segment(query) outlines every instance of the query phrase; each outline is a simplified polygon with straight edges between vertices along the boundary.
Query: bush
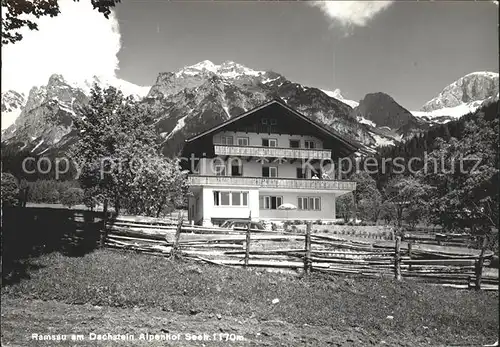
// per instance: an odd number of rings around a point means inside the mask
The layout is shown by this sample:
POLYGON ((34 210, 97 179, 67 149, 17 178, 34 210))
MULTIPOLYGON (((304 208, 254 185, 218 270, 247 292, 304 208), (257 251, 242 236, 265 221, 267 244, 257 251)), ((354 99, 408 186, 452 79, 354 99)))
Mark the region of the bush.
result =
POLYGON ((84 190, 83 200, 83 204, 88 208, 92 210, 98 205, 100 200, 100 196, 96 188, 90 188, 84 190))
POLYGON ((45 200, 47 200, 44 202, 51 203, 58 203, 60 198, 60 194, 58 190, 56 189, 54 189, 49 192, 48 192, 45 200))
POLYGON ((82 203, 84 199, 84 191, 80 188, 70 188, 63 192, 63 193, 60 199, 61 203, 65 206, 69 207, 70 208, 74 206, 82 203))
POLYGON ((2 206, 16 206, 19 201, 19 189, 17 181, 15 177, 11 174, 2 172, 1 175, 1 196, 2 206))
POLYGON ((74 181, 67 181, 45 180, 38 180, 33 182, 28 182, 29 192, 28 201, 38 203, 57 203, 64 192, 70 188, 78 187, 78 182, 74 181), (55 190, 58 193, 54 193, 55 190))

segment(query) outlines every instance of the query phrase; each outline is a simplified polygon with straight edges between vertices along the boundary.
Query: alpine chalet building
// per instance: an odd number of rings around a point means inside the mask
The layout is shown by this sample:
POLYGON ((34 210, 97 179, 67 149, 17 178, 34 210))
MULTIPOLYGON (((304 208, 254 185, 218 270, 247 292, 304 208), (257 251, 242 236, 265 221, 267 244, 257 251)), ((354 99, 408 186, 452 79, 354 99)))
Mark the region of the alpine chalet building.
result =
POLYGON ((188 219, 196 224, 207 225, 219 224, 223 221, 231 218, 274 221, 293 220, 322 220, 327 221, 335 219, 335 202, 338 197, 355 190, 355 182, 333 179, 338 178, 332 170, 332 165, 356 151, 357 147, 278 100, 273 100, 187 139, 183 150, 184 164, 189 166, 188 182, 190 194, 188 204, 188 219))

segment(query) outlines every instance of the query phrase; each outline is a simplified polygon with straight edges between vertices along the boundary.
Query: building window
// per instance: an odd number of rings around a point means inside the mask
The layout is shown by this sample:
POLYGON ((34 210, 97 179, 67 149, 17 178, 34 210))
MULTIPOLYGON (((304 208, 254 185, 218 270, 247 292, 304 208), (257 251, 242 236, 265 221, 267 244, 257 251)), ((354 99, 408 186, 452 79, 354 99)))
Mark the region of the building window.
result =
POLYGON ((220 192, 220 202, 221 206, 229 206, 230 204, 230 192, 224 191, 222 192, 220 192))
POLYGON ((263 118, 262 117, 261 122, 263 125, 267 125, 268 123, 268 119, 267 118, 263 118))
POLYGON ((276 125, 277 124, 277 120, 275 118, 271 118, 270 121, 270 125, 276 125))
POLYGON ((262 167, 262 177, 278 177, 278 167, 262 167))
POLYGON ((226 174, 226 166, 223 164, 216 164, 214 168, 215 170, 215 174, 218 176, 225 176, 226 174))
POLYGON ((214 206, 248 206, 248 191, 213 191, 214 199, 214 206))
POLYGON ((242 204, 241 193, 237 192, 232 192, 231 195, 231 204, 234 206, 241 206, 242 204))
POLYGON ((290 140, 290 148, 300 148, 300 140, 290 140))
POLYGON ((234 176, 242 176, 243 167, 242 164, 232 164, 231 169, 231 175, 234 176))
POLYGON ((319 197, 298 197, 298 209, 301 210, 317 210, 317 211, 321 210, 321 198, 319 197))
POLYGON ((240 146, 248 146, 249 144, 249 138, 247 137, 241 137, 237 138, 237 144, 240 146))
POLYGON ((314 149, 315 147, 315 142, 311 140, 305 140, 304 143, 304 147, 310 149, 314 149))
POLYGON ((262 139, 262 146, 267 147, 277 147, 277 139, 273 139, 265 138, 267 139, 262 139))
POLYGON ((276 210, 281 205, 283 200, 282 196, 262 196, 260 200, 261 204, 260 208, 263 209, 267 209, 276 210))
POLYGON ((233 145, 233 136, 221 136, 221 140, 220 143, 224 145, 233 145))

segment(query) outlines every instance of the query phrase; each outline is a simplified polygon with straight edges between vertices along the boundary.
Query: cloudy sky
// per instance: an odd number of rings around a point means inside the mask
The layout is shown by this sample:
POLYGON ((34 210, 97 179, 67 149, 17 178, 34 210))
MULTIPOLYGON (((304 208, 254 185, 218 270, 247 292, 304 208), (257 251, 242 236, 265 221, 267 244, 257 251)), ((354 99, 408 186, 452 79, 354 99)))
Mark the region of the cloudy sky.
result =
POLYGON ((323 89, 340 89, 346 98, 360 101, 366 93, 380 91, 390 94, 398 102, 410 110, 418 109, 447 85, 465 74, 476 71, 498 71, 498 6, 491 1, 473 2, 359 1, 318 3, 304 2, 222 1, 195 1, 123 0, 109 21, 91 8, 89 1, 75 2, 60 0, 62 14, 55 18, 47 18, 40 21, 40 31, 28 33, 22 42, 2 48, 2 91, 9 87, 24 91, 33 85, 45 84, 51 73, 58 72, 74 80, 86 78, 95 74, 121 78, 139 85, 152 85, 160 71, 174 71, 207 59, 217 64, 225 60, 232 60, 257 70, 273 70, 293 81, 323 89))

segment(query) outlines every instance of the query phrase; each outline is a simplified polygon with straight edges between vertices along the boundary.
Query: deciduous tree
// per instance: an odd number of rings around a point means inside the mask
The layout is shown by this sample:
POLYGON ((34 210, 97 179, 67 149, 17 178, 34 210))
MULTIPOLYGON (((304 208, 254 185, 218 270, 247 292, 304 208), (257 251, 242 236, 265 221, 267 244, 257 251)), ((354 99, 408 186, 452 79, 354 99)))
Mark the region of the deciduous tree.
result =
MULTIPOLYGON (((1 0, 2 14, 2 44, 14 43, 22 40, 23 36, 19 31, 20 29, 27 28, 31 30, 38 30, 38 26, 35 19, 46 16, 54 17, 58 15, 60 11, 58 0, 1 0)), ((111 13, 111 8, 121 1, 119 0, 90 0, 94 9, 98 9, 107 19, 111 13)))
POLYGON ((459 141, 452 137, 449 142, 439 141, 436 149, 430 154, 426 163, 427 170, 422 169, 420 175, 422 180, 435 188, 429 201, 432 215, 435 221, 450 230, 457 229, 463 230, 464 227, 478 228, 484 231, 493 228, 498 229, 498 187, 499 182, 498 149, 498 117, 487 121, 481 112, 472 120, 466 123, 463 136, 459 141))
POLYGON ((17 206, 18 202, 19 191, 17 179, 10 173, 2 172, 1 175, 1 196, 2 206, 17 206))
MULTIPOLYGON (((79 140, 72 152, 73 159, 82 170, 80 181, 85 190, 91 190, 94 199, 109 199, 118 214, 121 208, 127 208, 132 214, 158 215, 165 205, 184 198, 186 192, 185 173, 181 171, 177 160, 169 160, 160 153, 160 140, 155 132, 153 118, 144 105, 134 101, 131 97, 125 98, 121 92, 112 87, 104 90, 95 85, 91 92, 90 102, 82 111, 83 117, 75 120, 75 125, 78 130, 79 140)), ((86 202, 91 201, 86 193, 86 202)))

